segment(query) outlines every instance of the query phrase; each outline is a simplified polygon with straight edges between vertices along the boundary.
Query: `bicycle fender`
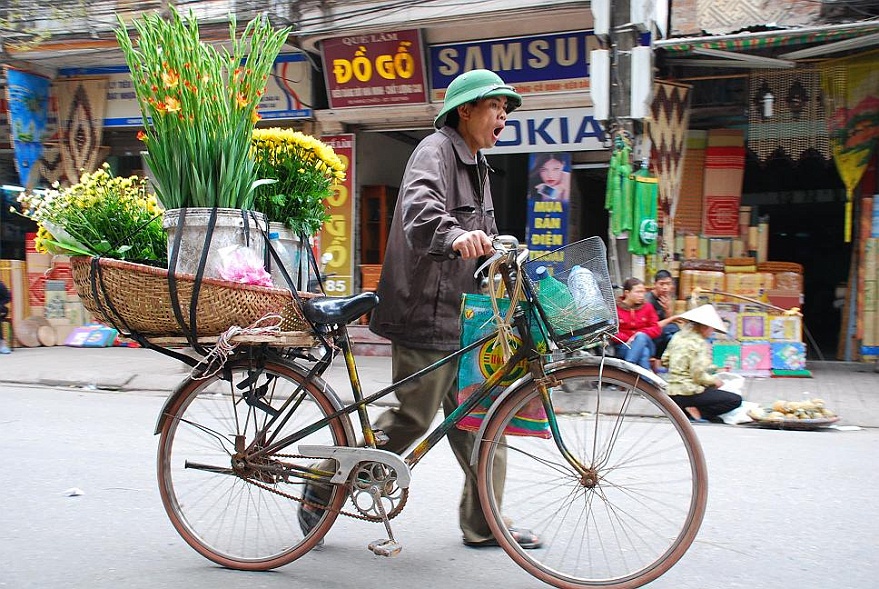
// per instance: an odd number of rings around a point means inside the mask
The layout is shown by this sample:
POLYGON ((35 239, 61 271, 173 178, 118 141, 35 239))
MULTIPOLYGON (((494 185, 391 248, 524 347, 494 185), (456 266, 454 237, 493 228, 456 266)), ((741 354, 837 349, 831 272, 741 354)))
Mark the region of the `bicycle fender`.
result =
MULTIPOLYGON (((549 363, 545 366, 545 372, 549 375, 556 371, 568 367, 585 365, 590 366, 599 366, 603 363, 607 366, 635 375, 661 390, 666 391, 667 383, 654 373, 634 364, 617 358, 588 355, 568 357, 549 363)), ((533 376, 529 373, 515 381, 502 392, 487 411, 476 437, 477 440, 482 440, 488 423, 493 416, 501 402, 533 380, 533 376)), ((478 460, 479 444, 474 444, 470 459, 470 464, 475 466, 478 460)))
MULTIPOLYGON (((189 375, 167 397, 159 414, 155 428, 154 435, 160 434, 169 416, 169 408, 177 399, 181 392, 181 390, 193 380, 189 375)), ((342 410, 345 406, 338 396, 329 384, 324 381, 321 377, 316 376, 311 380, 319 390, 324 393, 331 403, 334 410, 342 410)), ((308 371, 302 367, 296 364, 285 364, 286 367, 295 372, 304 378, 307 376, 308 371)), ((350 424, 350 419, 345 419, 341 421, 350 439, 356 439, 353 429, 350 424)))

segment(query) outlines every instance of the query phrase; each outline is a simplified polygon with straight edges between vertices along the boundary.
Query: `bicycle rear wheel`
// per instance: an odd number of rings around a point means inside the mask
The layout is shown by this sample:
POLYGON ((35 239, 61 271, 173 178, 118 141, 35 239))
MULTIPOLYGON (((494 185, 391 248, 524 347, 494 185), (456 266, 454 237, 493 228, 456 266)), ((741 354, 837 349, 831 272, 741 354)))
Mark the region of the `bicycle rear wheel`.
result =
POLYGON ((506 427, 519 409, 540 395, 533 381, 503 400, 488 423, 480 446, 478 470, 480 498, 493 533, 507 553, 523 568, 545 582, 560 588, 596 587, 623 589, 638 587, 659 577, 678 561, 691 544, 701 523, 707 498, 707 473, 703 454, 693 429, 681 411, 662 391, 636 375, 613 367, 571 363, 550 373, 558 382, 550 391, 562 444, 572 456, 565 457, 555 439, 503 436, 506 427), (507 451, 506 480, 501 494, 503 511, 495 499, 493 455, 502 447, 507 451), (524 551, 507 531, 510 520, 515 527, 532 529, 544 542, 540 549, 524 551), (579 471, 571 462, 583 465, 579 471))
POLYGON ((335 411, 335 404, 318 386, 305 380, 304 375, 286 364, 269 362, 259 365, 244 360, 228 364, 221 372, 204 380, 186 380, 166 407, 158 448, 158 475, 160 495, 171 522, 186 542, 202 555, 223 566, 243 570, 268 570, 298 559, 316 545, 331 526, 347 496, 343 488, 335 485, 321 521, 307 536, 302 533, 296 514, 306 481, 301 474, 318 467, 319 460, 293 456, 299 444, 352 446, 355 440, 345 414, 276 453, 255 457, 252 452, 314 423, 335 411), (272 417, 289 401, 276 424, 267 427, 272 417))

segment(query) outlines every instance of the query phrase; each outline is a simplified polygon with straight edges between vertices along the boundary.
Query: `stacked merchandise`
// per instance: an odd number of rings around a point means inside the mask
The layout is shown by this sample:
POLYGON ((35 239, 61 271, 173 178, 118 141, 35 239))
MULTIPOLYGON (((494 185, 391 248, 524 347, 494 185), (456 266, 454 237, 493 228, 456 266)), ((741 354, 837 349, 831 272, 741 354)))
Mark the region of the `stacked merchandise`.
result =
POLYGON ((802 265, 783 262, 757 263, 754 258, 728 258, 722 262, 715 260, 685 260, 681 262, 679 278, 679 299, 676 304, 676 313, 682 313, 690 306, 713 303, 727 326, 728 334, 716 334, 713 343, 714 363, 727 371, 752 376, 805 376, 809 374, 805 367, 806 349, 803 340, 802 316, 793 307, 800 307, 802 302, 802 265), (782 312, 779 307, 789 311, 782 312))
MULTIPOLYGON (((28 347, 62 345, 72 340, 75 331, 87 326, 91 329, 96 329, 102 326, 91 326, 91 316, 85 309, 76 292, 69 257, 37 252, 35 245, 35 233, 26 235, 26 260, 17 262, 21 267, 22 283, 17 293, 27 306, 26 311, 16 318, 16 328, 18 343, 28 347)), ((115 337, 115 329, 112 337, 107 345, 111 345, 115 337)))
POLYGON ((765 306, 748 303, 719 302, 714 304, 728 329, 728 334, 716 334, 712 343, 714 363, 725 370, 748 376, 810 376, 806 366, 806 349, 803 342, 802 318, 799 314, 768 313, 765 306))
POLYGON ((875 237, 865 239, 864 250, 863 279, 863 292, 864 308, 862 324, 861 354, 862 360, 879 360, 879 297, 876 296, 879 292, 879 238, 875 237))

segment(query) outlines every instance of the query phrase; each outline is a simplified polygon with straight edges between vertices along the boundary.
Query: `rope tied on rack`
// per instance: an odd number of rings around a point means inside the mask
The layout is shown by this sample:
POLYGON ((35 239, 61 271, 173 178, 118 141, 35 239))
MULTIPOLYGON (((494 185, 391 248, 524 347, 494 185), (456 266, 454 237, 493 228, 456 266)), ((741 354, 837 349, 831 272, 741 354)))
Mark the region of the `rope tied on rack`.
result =
POLYGON ((232 326, 220 335, 215 346, 206 354, 202 360, 191 369, 190 376, 195 380, 202 380, 212 377, 220 371, 240 344, 232 340, 236 337, 243 336, 277 334, 281 332, 280 324, 282 319, 281 315, 275 314, 268 314, 246 327, 232 326), (270 325, 263 324, 270 321, 274 322, 270 325))
POLYGON ((514 286, 515 292, 511 293, 509 306, 505 315, 501 313, 497 300, 502 297, 505 289, 503 280, 495 287, 494 278, 499 272, 499 266, 504 257, 499 257, 490 263, 488 270, 488 287, 494 318, 498 332, 497 341, 503 355, 504 362, 508 361, 513 353, 511 342, 514 337, 513 333, 512 320, 515 313, 518 301, 522 298, 523 290, 521 277, 517 275, 514 286))

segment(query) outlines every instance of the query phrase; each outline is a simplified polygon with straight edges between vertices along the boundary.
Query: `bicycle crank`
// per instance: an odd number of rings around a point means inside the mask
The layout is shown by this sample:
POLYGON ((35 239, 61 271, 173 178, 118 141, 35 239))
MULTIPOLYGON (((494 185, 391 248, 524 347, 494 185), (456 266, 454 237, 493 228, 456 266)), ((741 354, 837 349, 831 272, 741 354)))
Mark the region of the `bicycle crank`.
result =
POLYGON ((349 494, 355 508, 367 521, 380 522, 396 517, 402 510, 406 503, 408 496, 408 488, 401 488, 398 484, 396 471, 384 464, 376 462, 366 462, 358 465, 357 469, 352 473, 349 485, 349 494))

